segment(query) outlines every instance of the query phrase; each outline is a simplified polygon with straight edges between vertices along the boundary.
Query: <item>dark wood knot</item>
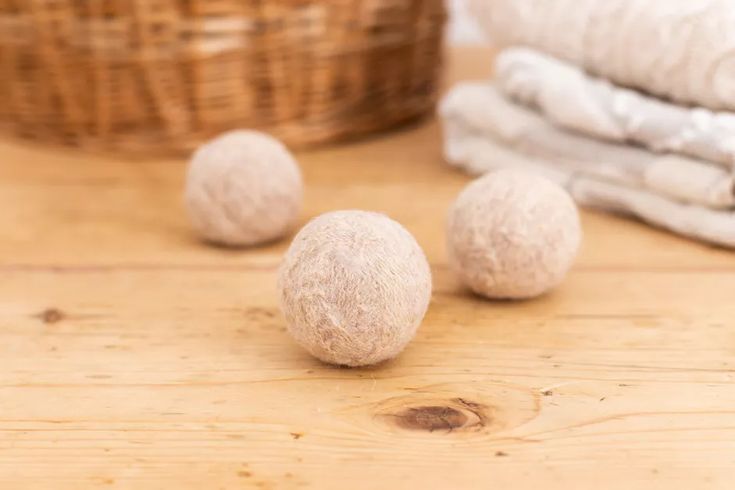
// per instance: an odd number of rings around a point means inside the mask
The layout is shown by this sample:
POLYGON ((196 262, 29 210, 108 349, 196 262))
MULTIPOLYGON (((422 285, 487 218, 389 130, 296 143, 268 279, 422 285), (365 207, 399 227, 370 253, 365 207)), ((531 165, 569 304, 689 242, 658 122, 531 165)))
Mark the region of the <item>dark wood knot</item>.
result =
POLYGON ((42 311, 36 315, 43 323, 48 324, 52 324, 57 323, 61 321, 65 318, 65 314, 60 310, 56 308, 51 307, 46 309, 42 311))
POLYGON ((460 411, 448 406, 424 406, 408 408, 394 415, 396 419, 396 425, 402 428, 410 430, 419 430, 431 432, 438 430, 450 431, 464 426, 467 421, 467 416, 460 411))
POLYGON ((487 425, 489 419, 486 408, 481 404, 469 401, 462 398, 453 398, 439 403, 404 407, 397 406, 393 407, 386 407, 385 411, 376 414, 384 421, 401 429, 415 431, 432 432, 476 431, 480 430, 487 425))

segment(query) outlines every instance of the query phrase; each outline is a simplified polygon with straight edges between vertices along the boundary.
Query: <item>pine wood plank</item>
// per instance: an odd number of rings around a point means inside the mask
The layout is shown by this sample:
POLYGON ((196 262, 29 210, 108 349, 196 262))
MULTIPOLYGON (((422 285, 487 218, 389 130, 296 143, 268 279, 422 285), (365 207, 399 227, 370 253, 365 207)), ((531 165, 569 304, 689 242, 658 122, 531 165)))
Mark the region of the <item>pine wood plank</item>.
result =
MULTIPOLYGON (((0 142, 0 472, 0 489, 159 488, 520 488, 730 489, 735 469, 735 261, 733 255, 613 217, 584 212, 586 238, 580 259, 562 288, 540 299, 521 303, 483 301, 466 293, 446 268, 443 229, 445 208, 468 179, 441 164, 439 132, 434 121, 390 135, 300 155, 308 187, 304 219, 333 208, 367 208, 388 212, 414 232, 432 262, 435 286, 431 309, 415 341, 399 359, 372 369, 348 370, 319 365, 290 341, 276 305, 274 275, 286 242, 246 252, 205 247, 191 234, 180 206, 183 160, 132 162, 113 156, 87 155, 7 141, 0 142)), ((454 52, 451 80, 487 73, 488 51, 454 52)))

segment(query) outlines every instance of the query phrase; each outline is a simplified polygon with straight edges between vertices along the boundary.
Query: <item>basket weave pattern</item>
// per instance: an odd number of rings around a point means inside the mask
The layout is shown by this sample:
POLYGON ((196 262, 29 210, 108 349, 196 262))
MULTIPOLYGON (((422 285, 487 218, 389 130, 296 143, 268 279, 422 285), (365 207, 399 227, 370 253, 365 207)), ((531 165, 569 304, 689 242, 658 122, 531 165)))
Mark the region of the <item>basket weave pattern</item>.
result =
POLYGON ((0 0, 0 126, 21 136, 73 145, 137 151, 186 151, 212 135, 231 128, 256 128, 270 132, 294 145, 331 141, 389 127, 425 113, 432 108, 437 92, 442 31, 445 14, 441 0, 0 0))

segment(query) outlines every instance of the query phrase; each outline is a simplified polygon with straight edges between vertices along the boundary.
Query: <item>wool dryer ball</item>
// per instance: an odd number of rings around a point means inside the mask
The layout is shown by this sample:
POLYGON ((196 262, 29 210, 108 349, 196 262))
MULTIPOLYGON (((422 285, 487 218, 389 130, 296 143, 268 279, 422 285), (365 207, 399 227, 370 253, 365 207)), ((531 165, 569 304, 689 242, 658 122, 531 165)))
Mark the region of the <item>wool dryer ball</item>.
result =
POLYGON ((212 242, 232 246, 246 246, 264 243, 280 237, 286 233, 296 220, 301 208, 303 192, 301 172, 294 158, 283 144, 269 135, 254 131, 239 130, 226 133, 203 145, 192 157, 188 171, 185 193, 185 199, 192 224, 203 237, 212 242))
POLYGON ((450 211, 447 232, 450 263, 463 282, 476 293, 491 298, 518 299, 535 297, 560 284, 573 262, 580 246, 582 232, 577 208, 569 194, 558 185, 540 176, 517 170, 500 170, 487 174, 468 185, 459 196, 450 211))
POLYGON ((431 296, 431 273, 426 257, 412 235, 398 223, 379 213, 360 211, 336 211, 321 215, 310 222, 298 233, 286 254, 279 271, 278 285, 281 305, 290 332, 298 343, 314 356, 327 363, 350 366, 371 365, 394 357, 400 353, 413 337, 426 312, 431 296))

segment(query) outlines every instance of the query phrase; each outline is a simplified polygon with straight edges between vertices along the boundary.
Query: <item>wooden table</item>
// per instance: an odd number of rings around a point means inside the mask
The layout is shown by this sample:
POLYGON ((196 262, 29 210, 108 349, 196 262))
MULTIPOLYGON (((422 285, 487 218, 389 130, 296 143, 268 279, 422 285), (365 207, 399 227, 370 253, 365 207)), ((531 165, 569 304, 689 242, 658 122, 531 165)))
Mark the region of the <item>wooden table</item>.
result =
MULTIPOLYGON (((288 241, 255 250, 234 251, 203 246, 191 232, 180 202, 185 161, 128 161, 7 142, 0 143, 0 482, 2 490, 109 488, 163 489, 268 488, 488 489, 733 488, 735 472, 735 256, 613 217, 584 212, 585 243, 577 264, 562 288, 540 299, 519 303, 483 301, 464 292, 446 266, 443 229, 446 207, 468 179, 441 163, 439 126, 433 121, 392 135, 300 155, 308 187, 303 221, 332 208, 362 208, 387 212, 413 232, 428 254, 434 273, 433 303, 416 339, 399 359, 376 368, 348 370, 321 365, 290 341, 276 303, 274 273, 288 241)), ((453 56, 452 79, 483 75, 489 70, 486 51, 463 51, 453 56)))

